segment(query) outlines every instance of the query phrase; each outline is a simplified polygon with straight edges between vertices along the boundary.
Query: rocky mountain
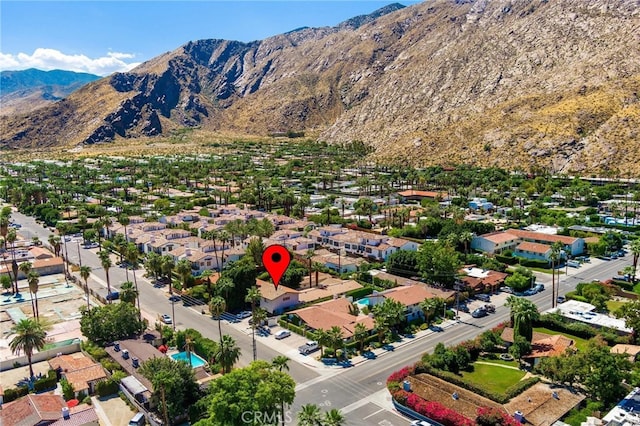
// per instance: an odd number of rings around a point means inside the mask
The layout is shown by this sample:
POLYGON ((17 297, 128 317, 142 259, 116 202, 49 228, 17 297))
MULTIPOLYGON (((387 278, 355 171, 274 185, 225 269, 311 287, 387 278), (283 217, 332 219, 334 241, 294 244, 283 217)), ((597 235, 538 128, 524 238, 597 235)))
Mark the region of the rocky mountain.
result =
POLYGON ((156 136, 178 128, 195 126, 213 131, 241 134, 261 135, 300 130, 335 144, 359 140, 376 147, 375 159, 409 162, 417 165, 467 163, 484 166, 495 165, 514 168, 544 167, 556 172, 587 172, 601 170, 640 171, 640 149, 638 129, 640 122, 640 0, 429 0, 409 7, 394 4, 366 16, 354 18, 334 27, 303 28, 252 43, 223 40, 196 40, 145 63, 130 72, 116 74, 90 84, 53 105, 33 113, 0 119, 0 144, 7 148, 73 146, 140 136, 156 136))
POLYGON ((84 85, 101 77, 91 74, 60 70, 44 71, 36 69, 29 69, 17 71, 0 71, 0 115, 10 115, 18 113, 26 113, 57 101, 67 96, 84 85))

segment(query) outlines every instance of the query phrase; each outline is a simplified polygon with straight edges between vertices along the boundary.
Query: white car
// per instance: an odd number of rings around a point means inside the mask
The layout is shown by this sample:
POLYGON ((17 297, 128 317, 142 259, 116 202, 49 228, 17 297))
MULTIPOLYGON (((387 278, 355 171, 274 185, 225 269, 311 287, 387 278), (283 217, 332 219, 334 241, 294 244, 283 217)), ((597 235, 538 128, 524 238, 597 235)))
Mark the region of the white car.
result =
POLYGON ((166 324, 172 324, 172 317, 167 314, 163 314, 161 317, 162 321, 166 324))
POLYGON ((291 332, 288 330, 279 330, 275 335, 275 339, 280 340, 285 338, 291 336, 291 332))

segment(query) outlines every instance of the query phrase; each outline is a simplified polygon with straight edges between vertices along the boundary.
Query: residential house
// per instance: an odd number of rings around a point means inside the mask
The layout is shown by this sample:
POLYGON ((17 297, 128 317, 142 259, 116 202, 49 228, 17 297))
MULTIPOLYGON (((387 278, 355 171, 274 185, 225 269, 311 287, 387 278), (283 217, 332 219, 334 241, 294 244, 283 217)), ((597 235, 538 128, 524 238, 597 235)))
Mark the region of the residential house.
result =
POLYGON ((464 274, 460 279, 466 286, 474 291, 474 293, 479 293, 487 291, 492 292, 498 291, 499 287, 503 285, 508 274, 496 271, 477 268, 472 266, 468 266, 460 270, 460 274, 464 274))
POLYGON ((627 355, 628 359, 632 362, 636 362, 639 354, 640 354, 640 345, 622 344, 617 344, 612 347, 610 351, 611 353, 627 355))
POLYGON ((337 298, 345 296, 348 292, 362 288, 362 286, 356 280, 343 280, 329 276, 328 278, 321 280, 315 287, 299 290, 299 301, 302 303, 312 302, 321 299, 329 297, 337 298))
POLYGON ((93 406, 86 404, 81 404, 69 408, 68 414, 66 417, 64 414, 56 421, 50 424, 50 426, 100 426, 99 418, 93 406))
POLYGON ((528 259, 543 261, 549 262, 552 253, 551 246, 546 244, 537 243, 525 241, 517 245, 513 252, 514 256, 522 257, 528 259))
MULTIPOLYGON (((542 358, 561 355, 563 353, 568 349, 575 349, 574 341, 571 339, 561 335, 551 335, 537 332, 533 332, 531 344, 532 349, 531 353, 523 357, 523 359, 529 362, 534 366, 538 364, 542 358)), ((514 329, 507 326, 500 336, 507 346, 513 344, 514 338, 514 329)))
POLYGON ((271 314, 280 314, 287 310, 300 304, 299 295, 298 291, 280 284, 276 290, 274 284, 259 279, 255 281, 261 294, 260 307, 264 309, 271 314))
POLYGON ((493 203, 489 202, 486 198, 473 198, 473 199, 469 201, 468 205, 471 210, 482 210, 486 211, 493 210, 494 206, 493 203))
POLYGON ((61 418, 62 418, 62 409, 67 408, 67 404, 61 395, 47 394, 27 394, 27 395, 14 401, 4 404, 0 413, 0 423, 4 426, 42 426, 49 425, 61 418))
POLYGON ((386 298, 399 302, 406 307, 405 314, 406 320, 409 321, 416 319, 423 316, 423 312, 419 305, 423 300, 437 297, 433 293, 429 292, 423 285, 412 285, 410 286, 401 286, 386 290, 380 293, 386 298))
POLYGON ((92 361, 82 353, 75 353, 66 355, 59 355, 49 360, 48 362, 51 368, 60 372, 62 378, 64 378, 72 385, 76 395, 81 392, 90 395, 95 392, 97 383, 108 378, 101 365, 92 361))
MULTIPOLYGON (((471 242, 471 248, 477 250, 488 253, 500 253, 506 250, 514 250, 523 242, 542 244, 549 246, 556 242, 560 242, 565 252, 571 256, 575 256, 583 253, 585 248, 585 242, 583 238, 572 237, 539 232, 515 229, 508 229, 504 231, 495 232, 474 237, 471 242)), ((540 253, 535 256, 543 256, 540 253)))
POLYGON ((340 327, 343 333, 343 337, 346 339, 353 337, 356 324, 361 323, 370 331, 374 329, 374 321, 372 317, 363 314, 353 315, 353 306, 349 300, 345 298, 337 298, 308 307, 293 311, 288 314, 292 317, 298 317, 307 330, 313 331, 321 329, 328 330, 335 326, 340 327))

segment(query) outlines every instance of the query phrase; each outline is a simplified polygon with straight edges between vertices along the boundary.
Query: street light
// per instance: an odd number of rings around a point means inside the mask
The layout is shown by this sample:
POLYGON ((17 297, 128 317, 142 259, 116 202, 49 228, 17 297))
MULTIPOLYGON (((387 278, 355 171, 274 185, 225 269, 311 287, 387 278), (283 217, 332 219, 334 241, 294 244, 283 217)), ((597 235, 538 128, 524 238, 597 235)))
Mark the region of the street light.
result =
POLYGON ((173 296, 173 288, 170 295, 170 296, 172 308, 172 326, 174 333, 176 328, 175 307, 175 300, 173 296))

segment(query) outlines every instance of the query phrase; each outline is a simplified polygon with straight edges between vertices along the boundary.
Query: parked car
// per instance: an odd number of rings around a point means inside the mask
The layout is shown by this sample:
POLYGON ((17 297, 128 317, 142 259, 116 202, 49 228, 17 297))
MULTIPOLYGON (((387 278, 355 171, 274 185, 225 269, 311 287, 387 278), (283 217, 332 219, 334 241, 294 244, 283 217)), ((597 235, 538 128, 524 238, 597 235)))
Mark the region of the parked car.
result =
POLYGON ((485 303, 484 308, 488 313, 495 313, 496 308, 495 305, 491 304, 486 304, 485 303))
POLYGON ((252 314, 251 311, 241 311, 241 312, 237 314, 237 318, 240 319, 244 319, 250 317, 251 317, 252 314))
POLYGON ((161 320, 166 324, 172 324, 172 318, 168 314, 164 314, 161 316, 161 320))
POLYGON ((476 299, 485 302, 490 302, 490 296, 487 294, 479 294, 475 296, 476 299))
POLYGON ((526 296, 530 296, 535 295, 538 291, 534 288, 530 289, 528 289, 523 292, 523 295, 526 296))
POLYGON ((535 287, 533 288, 537 291, 535 292, 540 292, 545 290, 545 288, 544 284, 540 283, 536 283, 535 287))
POLYGON ((87 249, 98 248, 99 246, 100 245, 96 242, 89 242, 83 246, 85 247, 83 248, 87 249))
POLYGON ((567 266, 574 268, 579 268, 581 264, 580 263, 578 260, 571 260, 567 261, 567 266))
POLYGON ((566 300, 567 299, 563 296, 558 296, 557 299, 557 303, 564 303, 566 300))
POLYGON ((459 304, 457 307, 458 310, 467 313, 471 312, 466 304, 459 304))
POLYGON ((313 341, 308 341, 308 342, 298 348, 299 352, 304 355, 306 355, 311 353, 319 349, 319 346, 317 342, 313 341))
POLYGON ((511 287, 505 286, 501 286, 499 290, 506 293, 513 293, 513 289, 511 287))
POLYGON ((106 300, 108 300, 110 301, 119 299, 119 292, 117 291, 112 291, 106 295, 106 300))
POLYGON ((275 334, 275 338, 278 340, 284 339, 285 338, 291 336, 291 332, 288 330, 280 330, 275 334))
POLYGON ((181 296, 177 295, 174 294, 169 297, 169 301, 174 302, 180 302, 182 300, 181 296))
POLYGON ((475 309, 471 314, 472 317, 475 318, 481 318, 487 316, 488 314, 487 310, 483 308, 477 308, 479 309, 475 309))

